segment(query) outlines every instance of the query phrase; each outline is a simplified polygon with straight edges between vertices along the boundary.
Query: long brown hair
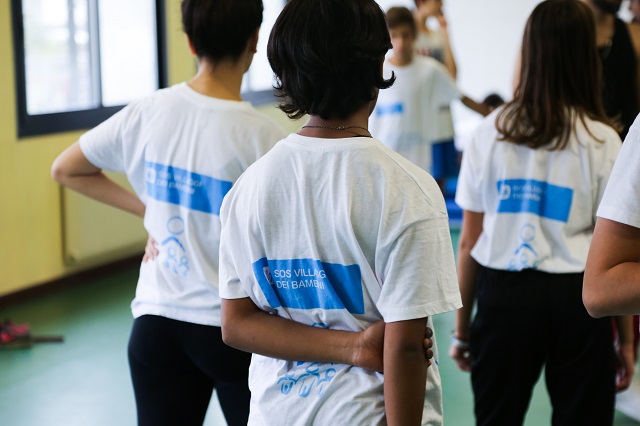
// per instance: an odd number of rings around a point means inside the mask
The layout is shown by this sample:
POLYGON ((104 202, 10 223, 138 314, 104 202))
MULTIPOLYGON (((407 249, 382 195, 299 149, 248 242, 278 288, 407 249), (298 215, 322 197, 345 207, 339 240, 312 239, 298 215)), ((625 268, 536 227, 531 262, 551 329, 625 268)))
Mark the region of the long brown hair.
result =
POLYGON ((594 16, 586 4, 575 0, 546 0, 535 8, 527 22, 522 43, 520 79, 513 98, 497 116, 496 127, 502 135, 501 140, 528 146, 534 149, 545 147, 550 150, 561 150, 566 148, 578 116, 584 122, 585 117, 611 125, 604 111, 601 95, 602 70, 596 47, 594 16))

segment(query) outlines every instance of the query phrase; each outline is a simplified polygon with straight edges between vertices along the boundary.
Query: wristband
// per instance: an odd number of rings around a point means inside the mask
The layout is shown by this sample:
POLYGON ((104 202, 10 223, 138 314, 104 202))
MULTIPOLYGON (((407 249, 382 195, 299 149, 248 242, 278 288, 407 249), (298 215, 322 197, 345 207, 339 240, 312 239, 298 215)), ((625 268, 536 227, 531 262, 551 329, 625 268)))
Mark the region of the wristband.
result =
POLYGON ((450 339, 451 337, 451 344, 457 348, 464 350, 468 350, 470 346, 468 341, 462 340, 455 337, 455 333, 452 333, 450 339))

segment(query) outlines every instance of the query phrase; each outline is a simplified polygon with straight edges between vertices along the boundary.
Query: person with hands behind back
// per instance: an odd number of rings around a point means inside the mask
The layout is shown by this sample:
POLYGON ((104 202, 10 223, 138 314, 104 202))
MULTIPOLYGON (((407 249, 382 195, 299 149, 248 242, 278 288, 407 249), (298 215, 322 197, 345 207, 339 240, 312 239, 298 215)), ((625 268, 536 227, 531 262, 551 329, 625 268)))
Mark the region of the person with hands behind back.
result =
POLYGON ((290 0, 278 18, 269 39, 268 57, 276 76, 276 88, 282 100, 281 109, 295 118, 310 114, 309 122, 297 133, 290 135, 244 173, 225 199, 221 212, 221 296, 223 300, 223 338, 228 345, 254 353, 250 369, 251 407, 249 425, 442 425, 442 398, 439 371, 435 361, 427 371, 422 342, 426 324, 432 327, 431 316, 458 308, 460 301, 445 203, 437 185, 427 173, 371 137, 367 123, 379 91, 391 86, 393 79, 383 79, 381 66, 390 43, 383 12, 374 0, 290 0), (384 319, 383 374, 322 358, 319 346, 341 346, 339 340, 327 340, 330 332, 358 331, 384 319))

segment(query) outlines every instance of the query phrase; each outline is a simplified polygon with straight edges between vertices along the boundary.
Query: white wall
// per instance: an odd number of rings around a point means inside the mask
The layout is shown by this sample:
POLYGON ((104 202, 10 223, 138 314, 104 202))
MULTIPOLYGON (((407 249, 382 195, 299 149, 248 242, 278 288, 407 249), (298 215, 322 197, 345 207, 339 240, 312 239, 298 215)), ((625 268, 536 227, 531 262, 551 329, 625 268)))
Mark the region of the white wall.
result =
MULTIPOLYGON (((467 96, 479 101, 492 92, 498 93, 506 100, 511 99, 513 76, 525 25, 529 15, 540 0, 445 0, 445 12, 448 22, 451 43, 458 69, 458 85, 467 96)), ((479 116, 458 103, 452 106, 456 132, 461 139, 479 120, 479 116)))
POLYGON ((490 92, 497 92, 506 99, 511 98, 513 74, 526 21, 533 8, 538 4, 539 0, 450 0, 445 3, 445 12, 448 20, 451 41, 458 68, 458 83, 460 88, 471 97, 481 99, 490 92))

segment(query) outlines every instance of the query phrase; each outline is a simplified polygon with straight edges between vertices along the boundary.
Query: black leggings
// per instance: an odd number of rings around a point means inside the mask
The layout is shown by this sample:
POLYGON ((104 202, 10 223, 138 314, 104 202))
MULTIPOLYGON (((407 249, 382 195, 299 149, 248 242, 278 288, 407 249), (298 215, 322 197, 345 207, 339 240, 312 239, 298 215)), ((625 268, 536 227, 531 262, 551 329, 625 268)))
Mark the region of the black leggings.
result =
POLYGON ((477 425, 522 425, 532 392, 544 366, 547 386, 553 409, 552 425, 593 425, 604 426, 613 424, 615 389, 615 364, 611 318, 594 319, 589 316, 582 302, 582 286, 583 274, 553 274, 529 270, 518 272, 500 271, 482 267, 478 276, 476 294, 478 309, 471 328, 472 383, 474 392, 477 425))
POLYGON ((221 335, 221 328, 178 321, 158 316, 146 315, 135 319, 130 337, 128 350, 129 362, 136 402, 138 426, 202 426, 213 391, 215 387, 222 410, 229 426, 246 425, 248 421, 250 393, 248 387, 248 370, 251 358, 251 354, 234 349, 224 344, 221 335))

